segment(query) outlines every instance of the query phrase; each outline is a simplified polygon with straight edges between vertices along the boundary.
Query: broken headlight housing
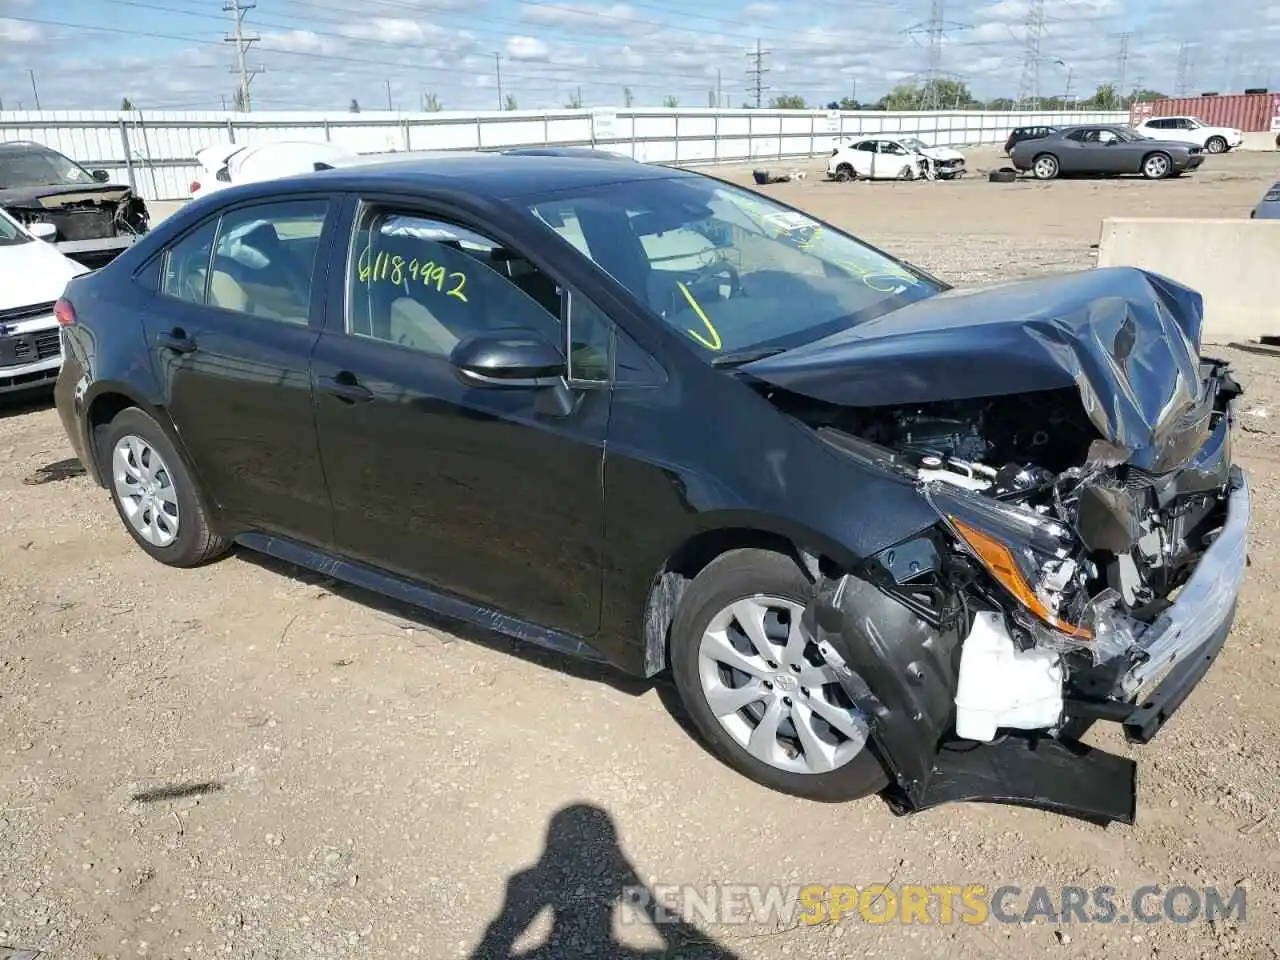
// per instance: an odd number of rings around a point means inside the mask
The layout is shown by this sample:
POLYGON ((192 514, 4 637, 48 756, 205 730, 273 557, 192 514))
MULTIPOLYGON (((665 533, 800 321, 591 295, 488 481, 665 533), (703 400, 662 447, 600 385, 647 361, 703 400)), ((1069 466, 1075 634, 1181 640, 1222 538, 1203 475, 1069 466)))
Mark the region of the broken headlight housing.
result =
POLYGON ((923 494, 965 551, 969 553, 1025 612, 1057 631, 1079 641, 1092 640, 1093 632, 1066 614, 1067 601, 1080 579, 1075 537, 1067 527, 1050 518, 1025 509, 972 494, 949 484, 926 483, 923 494))

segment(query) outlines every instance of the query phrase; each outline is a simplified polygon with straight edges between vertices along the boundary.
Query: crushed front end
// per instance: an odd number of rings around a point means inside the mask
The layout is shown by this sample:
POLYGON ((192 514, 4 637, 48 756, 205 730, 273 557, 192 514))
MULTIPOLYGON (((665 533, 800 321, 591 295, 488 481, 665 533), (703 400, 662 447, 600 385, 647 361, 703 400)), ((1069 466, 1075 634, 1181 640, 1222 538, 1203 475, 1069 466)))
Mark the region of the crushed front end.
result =
MULTIPOLYGON (((978 349, 991 350, 991 383, 1041 379, 1046 388, 953 400, 911 399, 884 406, 856 403, 857 364, 848 365, 839 390, 815 361, 770 371, 774 378, 816 387, 809 395, 773 388, 768 396, 837 449, 872 468, 908 476, 937 515, 937 524, 819 582, 806 622, 817 641, 838 652, 864 686, 850 685, 871 722, 873 742, 896 781, 896 793, 905 811, 965 798, 1043 806, 1095 820, 1133 821, 1135 764, 1079 743, 1085 728, 1099 720, 1120 723, 1130 742, 1149 742, 1206 673, 1230 632, 1247 563, 1250 494, 1247 475, 1232 459, 1232 431, 1240 389, 1225 362, 1199 356, 1200 300, 1184 288, 1146 275, 1147 297, 1123 274, 1054 282, 1061 286, 1108 283, 1118 296, 1092 296, 1067 310, 1048 307, 1020 328, 994 323, 978 349)), ((911 342, 866 338, 857 345, 900 375, 883 393, 947 389, 917 372, 954 350, 958 325, 936 323, 911 342)), ((978 373, 955 366, 952 389, 976 393, 978 373)))
POLYGON ((31 188, 21 191, 5 191, 11 195, 2 198, 6 212, 28 227, 41 223, 51 223, 58 231, 51 243, 64 255, 92 269, 106 265, 149 229, 150 214, 144 200, 126 186, 87 187, 76 189, 57 186, 43 189, 31 188))

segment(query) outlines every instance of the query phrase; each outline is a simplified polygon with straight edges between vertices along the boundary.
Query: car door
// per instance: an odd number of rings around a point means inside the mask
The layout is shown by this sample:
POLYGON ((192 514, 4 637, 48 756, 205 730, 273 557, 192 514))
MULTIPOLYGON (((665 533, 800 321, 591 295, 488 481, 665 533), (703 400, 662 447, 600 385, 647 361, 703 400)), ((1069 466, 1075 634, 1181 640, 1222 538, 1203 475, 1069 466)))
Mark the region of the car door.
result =
POLYGON ((321 264, 335 224, 334 203, 326 196, 304 196, 239 205, 206 219, 176 239, 163 253, 159 285, 143 324, 166 407, 192 459, 203 486, 231 531, 265 529, 325 547, 332 541, 331 510, 315 436, 309 368, 311 353, 324 319, 321 264))
POLYGON ((431 207, 362 199, 352 218, 340 292, 333 291, 327 328, 317 344, 313 361, 317 430, 333 505, 336 543, 343 555, 531 622, 586 637, 598 629, 603 519, 602 468, 610 398, 607 384, 577 351, 568 378, 554 385, 485 386, 464 380, 449 358, 460 342, 524 330, 565 351, 565 317, 584 326, 591 307, 480 226, 431 207))
POLYGON ((872 178, 874 170, 875 142, 863 140, 853 145, 849 151, 849 162, 853 165, 858 176, 865 178, 872 178))
POLYGON ((879 140, 877 144, 877 151, 875 155, 875 179, 889 179, 898 178, 904 166, 910 165, 910 160, 907 150, 895 141, 879 140))

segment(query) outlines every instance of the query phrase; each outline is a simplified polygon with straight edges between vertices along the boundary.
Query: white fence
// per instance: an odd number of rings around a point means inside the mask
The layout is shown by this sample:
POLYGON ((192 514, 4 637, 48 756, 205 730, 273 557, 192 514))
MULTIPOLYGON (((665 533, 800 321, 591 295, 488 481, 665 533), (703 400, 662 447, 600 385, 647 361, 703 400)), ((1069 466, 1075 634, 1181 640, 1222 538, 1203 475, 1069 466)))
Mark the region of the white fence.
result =
POLYGON ((930 145, 971 145, 1003 142, 1012 128, 1033 124, 1126 123, 1124 112, 880 112, 647 109, 432 113, 212 112, 0 111, 0 141, 29 140, 49 145, 90 168, 107 169, 115 179, 125 179, 148 200, 188 198, 190 182, 199 174, 193 159, 197 150, 218 142, 253 143, 282 139, 313 139, 331 141, 360 154, 413 150, 484 150, 523 146, 599 146, 648 162, 675 164, 796 159, 829 152, 838 139, 880 133, 917 137, 930 145))

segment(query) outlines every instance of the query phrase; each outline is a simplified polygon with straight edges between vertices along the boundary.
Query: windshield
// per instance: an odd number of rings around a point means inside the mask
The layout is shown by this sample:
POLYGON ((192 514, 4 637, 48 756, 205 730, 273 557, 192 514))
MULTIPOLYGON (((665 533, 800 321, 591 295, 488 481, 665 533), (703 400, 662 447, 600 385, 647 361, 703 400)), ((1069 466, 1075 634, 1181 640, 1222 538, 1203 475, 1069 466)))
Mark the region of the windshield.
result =
POLYGON ((1104 129, 1113 133, 1122 141, 1132 142, 1144 139, 1151 139, 1133 128, 1125 126, 1104 129))
POLYGON ((1198 118, 1190 117, 1186 119, 1189 128, 1194 129, 1203 128, 1205 125, 1198 118))
POLYGON ((0 247, 9 246, 30 242, 32 238, 20 229, 17 223, 6 214, 0 211, 0 247))
POLYGON ((662 320, 685 336, 709 360, 729 361, 733 354, 788 348, 826 335, 940 292, 939 284, 848 236, 752 192, 704 177, 629 180, 554 194, 551 198, 525 200, 534 215, 611 275, 662 320))
POLYGON ((31 148, 0 152, 0 188, 13 188, 60 185, 96 184, 90 173, 69 159, 52 150, 31 148))
POLYGON ((927 145, 920 140, 915 138, 906 138, 898 141, 908 149, 917 152, 922 152, 928 149, 927 145))

